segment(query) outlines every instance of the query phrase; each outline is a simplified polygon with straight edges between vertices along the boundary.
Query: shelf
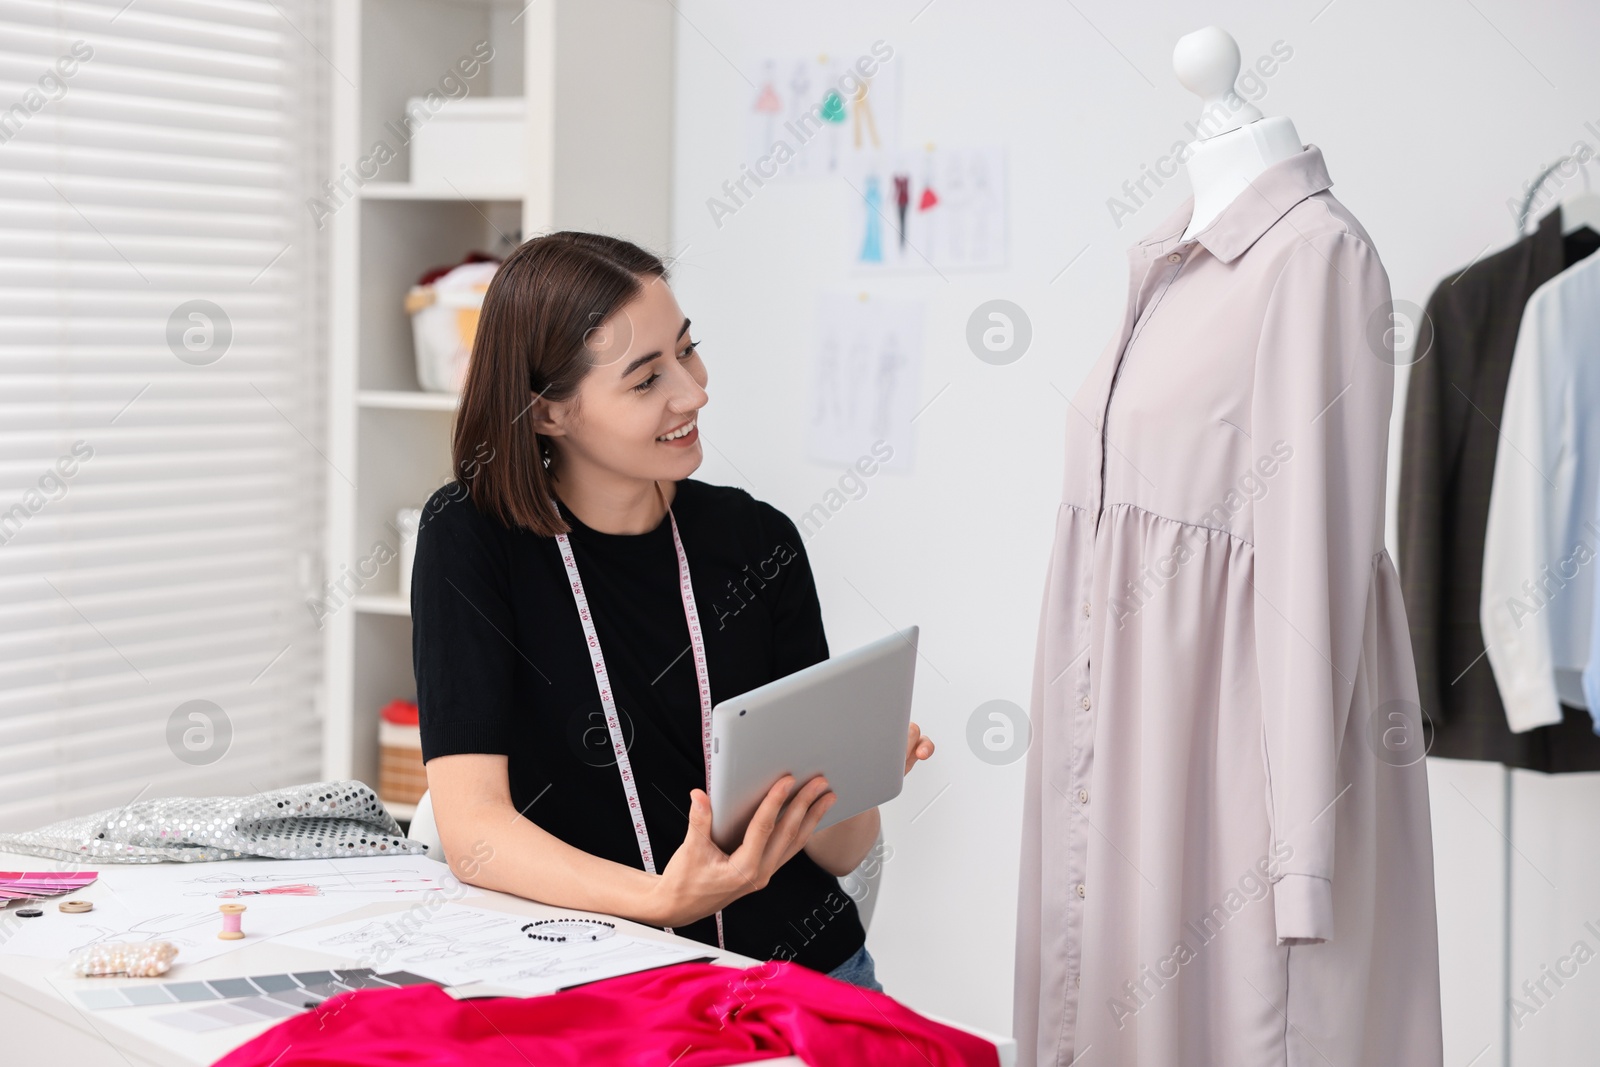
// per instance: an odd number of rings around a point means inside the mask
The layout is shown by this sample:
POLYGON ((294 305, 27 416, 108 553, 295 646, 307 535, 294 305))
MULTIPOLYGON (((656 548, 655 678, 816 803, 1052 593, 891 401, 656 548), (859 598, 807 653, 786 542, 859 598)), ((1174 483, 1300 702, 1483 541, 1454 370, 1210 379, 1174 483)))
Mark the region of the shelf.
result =
POLYGON ((470 188, 443 188, 417 187, 408 182, 384 181, 373 181, 359 187, 361 199, 377 200, 521 202, 523 195, 520 191, 506 189, 485 190, 470 188))
MULTIPOLYGON (((332 62, 344 76, 329 80, 331 157, 353 161, 338 180, 359 206, 330 217, 327 453, 348 476, 327 477, 325 574, 370 574, 376 544, 395 545, 398 509, 422 506, 454 473, 451 426, 461 408, 459 396, 420 390, 404 296, 424 271, 459 263, 469 250, 505 256, 523 237, 572 226, 626 235, 652 249, 670 246, 671 184, 660 162, 672 158, 675 13, 672 7, 633 0, 573 0, 528 7, 522 0, 331 0, 332 62), (409 101, 438 88, 438 72, 453 69, 477 100, 521 99, 526 152, 521 182, 465 162, 447 175, 412 169, 409 101), (602 66, 576 60, 597 53, 609 57, 602 66), (475 56, 475 75, 459 65, 475 56)), ((389 700, 415 698, 410 605, 387 572, 326 619, 323 778, 379 781, 378 716, 389 700)), ((411 818, 409 807, 390 805, 397 819, 411 818)))
POLYGON ((455 394, 427 392, 416 390, 362 390, 357 392, 357 403, 360 407, 402 410, 453 411, 459 406, 459 395, 455 394))
POLYGON ((410 602, 397 594, 380 594, 378 595, 361 595, 353 598, 352 603, 358 612, 399 616, 410 616, 410 602))

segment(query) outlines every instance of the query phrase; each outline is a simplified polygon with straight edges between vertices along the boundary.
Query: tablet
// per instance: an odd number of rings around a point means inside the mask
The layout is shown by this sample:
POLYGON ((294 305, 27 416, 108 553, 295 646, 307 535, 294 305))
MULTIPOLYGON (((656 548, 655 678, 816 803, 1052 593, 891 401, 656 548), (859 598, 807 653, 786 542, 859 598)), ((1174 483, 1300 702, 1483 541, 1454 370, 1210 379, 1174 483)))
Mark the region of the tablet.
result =
POLYGON ((850 652, 813 665, 718 704, 712 710, 712 748, 709 793, 713 814, 712 841, 730 853, 741 845, 747 825, 771 786, 785 774, 794 774, 796 789, 818 774, 824 775, 838 798, 816 828, 822 829, 896 797, 903 785, 919 627, 911 626, 850 652))

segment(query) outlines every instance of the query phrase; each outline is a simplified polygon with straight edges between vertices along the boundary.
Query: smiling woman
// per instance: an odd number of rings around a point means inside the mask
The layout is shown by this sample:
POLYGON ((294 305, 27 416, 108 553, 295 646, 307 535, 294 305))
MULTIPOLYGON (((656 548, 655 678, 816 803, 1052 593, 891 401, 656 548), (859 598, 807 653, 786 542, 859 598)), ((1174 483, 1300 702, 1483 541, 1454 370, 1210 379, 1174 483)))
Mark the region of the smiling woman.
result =
MULTIPOLYGON (((413 648, 424 759, 441 840, 463 880, 553 904, 637 919, 756 959, 787 959, 877 990, 859 913, 837 881, 863 860, 879 832, 876 808, 816 832, 834 797, 823 778, 775 782, 738 849, 726 854, 711 841, 707 784, 711 706, 829 656, 813 577, 793 521, 744 491, 689 479, 702 460, 697 416, 707 402, 707 372, 659 258, 627 241, 566 231, 528 241, 507 258, 487 290, 453 439, 457 470, 473 472, 436 491, 419 526, 412 590, 413 648), (751 592, 734 617, 700 620, 699 603, 713 610, 778 545, 789 562, 751 592)), ((913 724, 907 742, 907 769, 934 749, 913 724)))

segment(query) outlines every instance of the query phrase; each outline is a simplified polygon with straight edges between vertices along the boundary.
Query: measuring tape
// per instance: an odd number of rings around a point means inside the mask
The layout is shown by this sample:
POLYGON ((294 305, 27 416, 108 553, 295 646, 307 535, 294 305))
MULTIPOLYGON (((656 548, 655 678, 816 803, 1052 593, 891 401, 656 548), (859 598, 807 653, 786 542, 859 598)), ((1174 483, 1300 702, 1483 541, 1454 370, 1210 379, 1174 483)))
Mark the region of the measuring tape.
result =
MULTIPOLYGON (((566 534, 557 534, 556 538, 574 597, 591 659, 607 726, 644 867, 651 874, 657 873, 633 773, 605 663, 569 538, 566 534)), ((686 556, 675 517, 669 504, 667 510, 678 562, 680 594, 685 612, 698 684, 701 709, 702 744, 707 792, 709 796, 711 729, 711 698, 705 649, 686 556)), ((722 910, 715 912, 719 948, 725 949, 722 910)))
POLYGON ((616 924, 600 920, 570 919, 543 919, 522 925, 521 930, 531 939, 555 942, 582 941, 596 941, 614 935, 616 924))

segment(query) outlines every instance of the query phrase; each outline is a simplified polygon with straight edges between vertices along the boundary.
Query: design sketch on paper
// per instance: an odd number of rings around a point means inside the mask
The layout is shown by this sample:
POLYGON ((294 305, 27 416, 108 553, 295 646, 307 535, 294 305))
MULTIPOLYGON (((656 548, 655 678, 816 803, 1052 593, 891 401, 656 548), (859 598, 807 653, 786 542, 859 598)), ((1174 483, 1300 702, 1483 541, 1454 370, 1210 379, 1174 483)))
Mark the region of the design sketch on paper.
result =
POLYGON ((820 296, 808 431, 808 455, 819 462, 852 464, 865 455, 874 455, 873 444, 884 441, 892 450, 892 458, 883 462, 885 468, 909 470, 913 462, 912 421, 919 403, 924 305, 920 300, 834 295, 820 296))
MULTIPOLYGON (((261 916, 246 929, 254 936, 245 940, 220 940, 215 935, 220 926, 218 912, 201 904, 196 910, 168 910, 135 912, 114 899, 102 899, 93 912, 63 918, 71 921, 41 922, 21 927, 4 944, 4 954, 66 959, 97 945, 119 942, 169 941, 177 947, 179 963, 197 963, 294 927, 295 920, 279 914, 268 920, 261 916)), ((304 914, 303 923, 331 917, 326 909, 304 914)))
POLYGON ((61 958, 106 941, 172 940, 180 949, 179 962, 197 962, 315 923, 332 920, 372 903, 445 902, 480 896, 481 892, 456 880, 445 865, 421 856, 292 860, 235 860, 188 864, 151 864, 108 877, 95 896, 95 910, 79 915, 52 915, 50 922, 33 922, 16 928, 0 944, 0 954, 61 958), (248 907, 243 919, 244 940, 223 940, 214 936, 221 925, 217 904, 238 900, 248 907))
POLYGON ((851 204, 854 267, 869 272, 893 269, 914 272, 1004 269, 1007 263, 1008 216, 1005 193, 1006 173, 1004 152, 1000 148, 938 149, 930 146, 919 152, 886 153, 873 159, 862 176, 851 204))
POLYGON ((527 917, 446 902, 437 909, 409 909, 384 916, 296 932, 277 939, 283 943, 370 963, 379 960, 385 967, 403 969, 455 986, 480 982, 535 993, 713 954, 706 946, 683 946, 619 934, 602 940, 564 943, 532 940, 521 931, 527 917))
POLYGON ((434 876, 402 867, 382 869, 328 872, 320 877, 308 879, 299 874, 260 873, 256 874, 233 873, 196 876, 177 880, 183 895, 230 899, 258 896, 292 896, 313 897, 334 896, 342 894, 424 896, 445 891, 447 887, 434 876))
POLYGON ((746 167, 763 181, 786 178, 820 178, 860 172, 866 160, 895 147, 901 103, 899 56, 880 63, 867 48, 858 53, 824 53, 811 56, 769 57, 761 61, 746 114, 746 167), (865 58, 872 74, 862 78, 855 66, 865 58))

